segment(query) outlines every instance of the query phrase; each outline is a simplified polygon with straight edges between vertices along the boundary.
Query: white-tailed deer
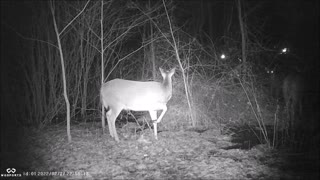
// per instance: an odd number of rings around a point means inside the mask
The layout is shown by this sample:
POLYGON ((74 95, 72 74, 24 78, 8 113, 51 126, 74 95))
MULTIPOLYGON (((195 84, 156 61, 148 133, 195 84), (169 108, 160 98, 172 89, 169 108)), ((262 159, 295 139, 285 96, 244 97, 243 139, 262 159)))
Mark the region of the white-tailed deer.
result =
POLYGON ((165 71, 159 67, 163 79, 162 83, 153 81, 149 82, 134 81, 121 79, 114 79, 103 84, 101 88, 100 93, 101 99, 104 106, 107 110, 107 118, 110 135, 119 143, 119 138, 115 126, 115 122, 117 117, 122 110, 144 111, 148 111, 153 121, 155 138, 157 139, 157 123, 159 123, 163 117, 167 110, 166 104, 170 99, 172 95, 172 76, 175 72, 175 67, 169 71, 165 71), (162 113, 157 120, 157 110, 162 110, 162 113))
POLYGON ((303 79, 300 74, 296 73, 290 73, 290 74, 286 76, 283 82, 283 86, 282 87, 285 104, 288 118, 288 124, 290 128, 296 128, 297 124, 296 124, 302 117, 302 109, 303 89, 303 79))
POLYGON ((282 74, 279 71, 278 73, 276 68, 271 69, 265 68, 266 71, 268 75, 268 84, 270 88, 270 95, 277 100, 279 100, 281 98, 283 79, 284 78, 282 74))

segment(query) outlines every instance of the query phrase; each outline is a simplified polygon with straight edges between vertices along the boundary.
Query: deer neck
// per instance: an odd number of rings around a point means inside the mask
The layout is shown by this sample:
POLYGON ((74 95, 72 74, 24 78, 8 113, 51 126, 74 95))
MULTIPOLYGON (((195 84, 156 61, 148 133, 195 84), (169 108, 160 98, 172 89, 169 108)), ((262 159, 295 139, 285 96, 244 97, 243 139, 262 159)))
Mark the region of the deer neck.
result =
POLYGON ((171 98, 172 94, 172 79, 170 77, 166 77, 163 81, 162 83, 162 87, 164 91, 164 92, 166 95, 166 99, 167 101, 171 98))

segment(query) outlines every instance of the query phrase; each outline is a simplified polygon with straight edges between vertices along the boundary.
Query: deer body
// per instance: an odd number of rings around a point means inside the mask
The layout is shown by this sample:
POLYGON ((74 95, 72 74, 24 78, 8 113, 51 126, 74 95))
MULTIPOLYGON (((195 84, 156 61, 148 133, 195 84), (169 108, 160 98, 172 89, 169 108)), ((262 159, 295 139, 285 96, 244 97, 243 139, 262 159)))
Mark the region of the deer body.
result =
POLYGON ((302 109, 303 89, 303 78, 297 73, 289 73, 291 74, 287 75, 283 82, 283 86, 282 87, 285 104, 289 121, 289 124, 293 129, 296 123, 302 115, 302 109))
POLYGON ((271 78, 270 87, 271 85, 270 89, 271 88, 270 90, 271 94, 274 98, 278 100, 279 99, 281 98, 282 83, 283 81, 280 76, 276 76, 274 73, 271 78))
POLYGON ((270 70, 266 69, 266 71, 269 77, 269 82, 270 94, 273 98, 277 100, 281 99, 283 94, 282 93, 282 86, 284 78, 284 74, 283 72, 279 72, 278 70, 274 68, 275 69, 270 70))
POLYGON ((115 126, 115 122, 117 117, 120 113, 123 110, 144 111, 148 111, 153 121, 154 127, 154 135, 157 140, 157 123, 159 123, 167 110, 166 104, 170 99, 172 95, 172 76, 176 70, 174 69, 166 72, 160 68, 160 71, 163 78, 163 82, 145 82, 135 81, 120 79, 115 79, 107 82, 102 85, 100 93, 102 102, 105 108, 108 110, 106 114, 107 116, 109 131, 111 136, 115 138, 116 141, 119 141, 115 126), (157 110, 162 110, 162 113, 157 120, 157 110))

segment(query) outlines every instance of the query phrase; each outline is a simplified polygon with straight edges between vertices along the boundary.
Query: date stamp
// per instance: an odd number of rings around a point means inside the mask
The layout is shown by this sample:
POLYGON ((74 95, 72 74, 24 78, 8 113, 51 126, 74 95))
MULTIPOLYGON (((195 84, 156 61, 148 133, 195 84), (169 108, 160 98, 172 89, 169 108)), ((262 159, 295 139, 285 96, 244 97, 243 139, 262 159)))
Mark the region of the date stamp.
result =
POLYGON ((32 172, 22 172, 22 176, 41 176, 39 177, 44 176, 88 176, 88 172, 82 171, 64 171, 66 172, 60 171, 36 171, 32 172))

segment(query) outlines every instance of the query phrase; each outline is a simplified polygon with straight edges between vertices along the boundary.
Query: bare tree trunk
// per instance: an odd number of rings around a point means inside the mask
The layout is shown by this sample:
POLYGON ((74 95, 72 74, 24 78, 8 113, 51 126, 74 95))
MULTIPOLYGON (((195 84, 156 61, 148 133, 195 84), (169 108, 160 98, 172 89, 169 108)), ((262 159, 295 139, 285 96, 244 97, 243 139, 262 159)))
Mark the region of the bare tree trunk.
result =
MULTIPOLYGON (((151 20, 149 24, 150 26, 150 34, 149 36, 151 41, 150 45, 149 52, 150 61, 152 65, 152 75, 154 81, 156 78, 156 71, 157 73, 156 67, 154 47, 154 43, 153 41, 154 35, 153 28, 151 20)), ((151 1, 149 0, 149 4, 148 2, 149 7, 146 9, 151 10, 151 1)))
POLYGON ((154 46, 154 42, 152 40, 154 36, 152 25, 150 22, 150 38, 152 42, 151 41, 150 48, 150 53, 149 51, 150 56, 150 60, 152 64, 152 70, 153 80, 157 79, 156 78, 156 71, 157 73, 156 66, 155 57, 154 46))
POLYGON ((186 97, 188 104, 190 115, 191 122, 194 127, 196 124, 195 117, 194 119, 191 103, 189 96, 189 91, 187 79, 183 65, 180 58, 177 45, 173 32, 171 21, 169 17, 168 13, 164 0, 162 1, 165 9, 167 18, 168 20, 170 31, 170 33, 172 37, 175 53, 176 57, 182 73, 184 84, 185 91, 186 97))
POLYGON ((61 43, 60 36, 75 20, 76 19, 81 15, 86 8, 90 1, 87 1, 87 2, 79 13, 62 29, 60 33, 58 30, 58 29, 55 17, 54 1, 50 3, 50 7, 52 15, 54 27, 58 44, 58 47, 60 55, 62 72, 63 84, 63 92, 66 105, 67 113, 66 111, 67 119, 67 130, 68 142, 71 142, 70 123, 70 104, 67 92, 66 74, 65 69, 65 63, 62 48, 61 43))
POLYGON ((51 4, 51 11, 53 19, 54 26, 56 34, 59 50, 61 62, 62 73, 63 83, 63 92, 65 100, 67 111, 67 115, 66 113, 67 119, 67 130, 68 142, 71 142, 70 124, 70 104, 67 93, 66 77, 65 70, 63 55, 60 39, 60 37, 57 26, 55 18, 54 7, 53 9, 53 4, 51 4))
MULTIPOLYGON (((103 4, 104 4, 103 0, 101 0, 101 9, 100 14, 101 12, 100 26, 101 30, 100 28, 100 34, 101 38, 100 36, 101 50, 101 87, 104 82, 104 47, 103 42, 104 38, 103 29, 103 4)), ((105 132, 105 109, 103 103, 101 103, 102 113, 102 117, 101 117, 103 133, 105 132)))
POLYGON ((238 0, 238 15, 240 27, 241 32, 242 48, 242 59, 244 64, 246 64, 246 32, 244 26, 242 15, 241 7, 241 3, 240 0, 238 0))

